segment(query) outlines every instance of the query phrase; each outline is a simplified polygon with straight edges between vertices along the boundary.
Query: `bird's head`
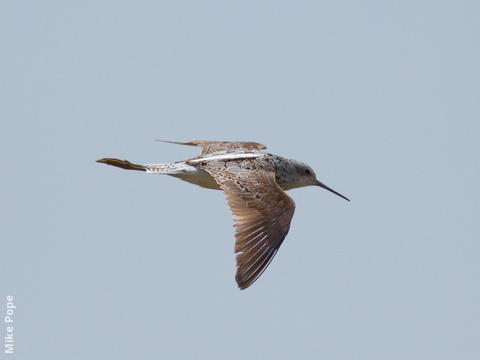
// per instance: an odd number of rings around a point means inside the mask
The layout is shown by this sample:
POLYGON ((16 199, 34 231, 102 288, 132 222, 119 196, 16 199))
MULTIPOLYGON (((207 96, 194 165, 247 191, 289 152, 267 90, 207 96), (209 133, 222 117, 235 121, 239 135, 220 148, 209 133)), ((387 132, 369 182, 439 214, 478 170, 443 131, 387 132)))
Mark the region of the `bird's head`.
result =
POLYGON ((291 188, 309 186, 319 186, 333 193, 338 196, 339 196, 348 201, 350 201, 348 198, 329 187, 324 184, 318 180, 314 171, 311 167, 304 163, 298 161, 294 161, 295 173, 295 177, 294 184, 292 184, 291 188))

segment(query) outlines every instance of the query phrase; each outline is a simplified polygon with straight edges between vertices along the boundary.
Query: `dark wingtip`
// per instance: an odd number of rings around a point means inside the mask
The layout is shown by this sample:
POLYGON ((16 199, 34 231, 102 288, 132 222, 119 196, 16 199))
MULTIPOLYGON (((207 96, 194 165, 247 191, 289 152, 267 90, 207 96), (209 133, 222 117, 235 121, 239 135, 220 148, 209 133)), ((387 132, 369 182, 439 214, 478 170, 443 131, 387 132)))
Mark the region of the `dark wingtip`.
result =
POLYGON ((155 141, 160 142, 172 144, 181 145, 196 146, 198 145, 192 142, 182 142, 166 140, 158 139, 154 139, 155 141))
POLYGON ((238 272, 235 278, 237 285, 240 290, 244 290, 248 288, 251 284, 252 283, 245 282, 241 276, 238 272))

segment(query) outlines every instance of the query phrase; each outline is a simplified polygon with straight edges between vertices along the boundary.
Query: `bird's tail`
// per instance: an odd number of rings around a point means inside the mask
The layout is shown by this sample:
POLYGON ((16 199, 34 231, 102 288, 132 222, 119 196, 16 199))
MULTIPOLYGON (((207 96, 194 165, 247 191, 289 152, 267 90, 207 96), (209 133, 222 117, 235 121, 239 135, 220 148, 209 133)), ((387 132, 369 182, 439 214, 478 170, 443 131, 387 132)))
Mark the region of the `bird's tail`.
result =
POLYGON ((97 160, 97 162, 102 163, 103 163, 121 168, 128 170, 132 170, 147 171, 147 167, 143 165, 135 164, 132 163, 126 160, 122 160, 114 158, 104 158, 97 160))
POLYGON ((171 175, 195 173, 199 171, 196 168, 183 162, 168 163, 160 164, 135 164, 130 162, 126 160, 122 160, 114 158, 105 158, 97 160, 97 162, 106 164, 121 168, 128 170, 133 170, 144 171, 148 173, 166 174, 171 175))

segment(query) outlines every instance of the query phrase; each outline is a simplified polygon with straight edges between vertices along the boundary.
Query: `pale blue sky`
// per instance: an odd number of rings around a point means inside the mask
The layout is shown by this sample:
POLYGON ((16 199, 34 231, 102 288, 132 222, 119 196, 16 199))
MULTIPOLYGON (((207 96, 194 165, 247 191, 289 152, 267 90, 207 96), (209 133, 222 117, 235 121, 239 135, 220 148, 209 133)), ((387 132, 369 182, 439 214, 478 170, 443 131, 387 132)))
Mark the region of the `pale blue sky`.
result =
POLYGON ((447 359, 480 359, 480 232, 479 225, 480 201, 480 88, 480 4, 476 1, 170 1, 96 1, 3 1, 0 7, 0 103, 2 167, 1 208, 0 310, 4 313, 6 295, 15 296, 15 359, 447 359), (239 292, 234 281, 233 220, 222 193, 198 188, 172 178, 124 171, 94 163, 97 158, 111 156, 147 163, 180 160, 197 155, 197 149, 153 142, 157 138, 184 141, 195 139, 242 140, 263 142, 274 153, 304 161, 314 168, 320 180, 352 199, 351 204, 318 188, 304 188, 288 192, 298 204, 289 235, 268 270, 249 290, 239 292))

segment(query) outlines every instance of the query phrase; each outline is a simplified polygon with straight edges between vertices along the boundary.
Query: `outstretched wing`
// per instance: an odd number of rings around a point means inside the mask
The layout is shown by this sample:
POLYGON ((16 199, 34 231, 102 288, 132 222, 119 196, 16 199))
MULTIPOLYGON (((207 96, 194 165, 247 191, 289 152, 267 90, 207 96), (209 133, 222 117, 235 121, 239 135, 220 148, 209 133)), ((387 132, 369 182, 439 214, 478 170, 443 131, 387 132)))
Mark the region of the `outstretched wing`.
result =
POLYGON ((212 141, 192 140, 194 141, 186 142, 164 141, 163 142, 183 145, 196 146, 201 146, 202 150, 201 155, 204 156, 210 154, 219 152, 223 153, 242 152, 259 152, 264 149, 266 149, 265 145, 254 142, 239 142, 217 141, 212 141))
POLYGON ((258 279, 271 262, 288 232, 295 208, 295 203, 278 185, 275 181, 275 174, 273 170, 240 170, 236 167, 235 172, 230 171, 225 168, 203 168, 212 175, 226 194, 227 200, 234 216, 236 231, 236 238, 235 251, 237 255, 237 267, 236 280, 240 289, 245 289, 258 279))

